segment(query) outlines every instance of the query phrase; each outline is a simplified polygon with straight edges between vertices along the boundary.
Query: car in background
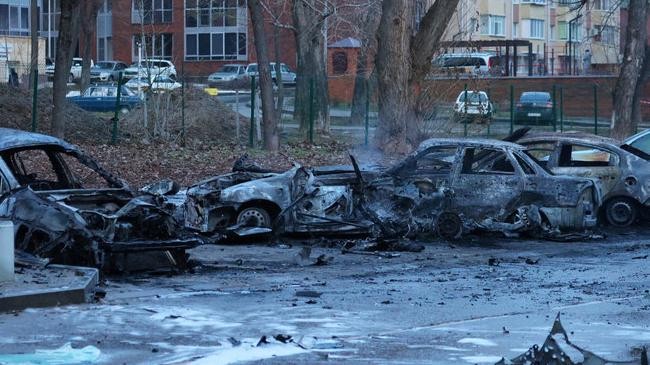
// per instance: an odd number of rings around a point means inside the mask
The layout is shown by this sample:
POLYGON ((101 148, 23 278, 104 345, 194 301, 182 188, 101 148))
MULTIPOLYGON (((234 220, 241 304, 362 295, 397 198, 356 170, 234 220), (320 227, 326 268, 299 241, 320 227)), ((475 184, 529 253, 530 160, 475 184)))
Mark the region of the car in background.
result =
POLYGON ((461 91, 454 104, 453 115, 454 120, 459 121, 470 120, 487 121, 492 117, 493 107, 486 92, 482 91, 471 91, 461 91))
POLYGON ((144 77, 166 76, 175 80, 177 76, 177 73, 174 65, 171 61, 160 59, 147 59, 139 62, 135 62, 124 70, 124 77, 128 79, 145 76, 144 77))
POLYGON ((101 61, 96 64, 91 68, 90 73, 90 78, 91 82, 108 81, 117 81, 119 78, 119 73, 124 71, 128 67, 125 63, 117 61, 101 61))
MULTIPOLYGON (((83 60, 82 58, 74 57, 72 63, 69 76, 68 77, 68 83, 71 83, 81 78, 83 60)), ((48 80, 52 80, 54 78, 55 66, 55 62, 50 65, 46 66, 45 72, 48 80)), ((91 60, 91 70, 94 65, 93 60, 91 60)))
POLYGON ((497 75, 501 74, 503 70, 501 66, 501 57, 495 55, 490 53, 455 53, 451 54, 443 54, 432 60, 434 68, 434 72, 449 74, 464 74, 487 75, 485 74, 497 75))
POLYGON ((638 217, 649 217, 650 207, 650 156, 629 144, 622 144, 614 139, 583 133, 555 133, 548 132, 525 135, 516 142, 528 148, 529 152, 537 158, 548 170, 558 175, 569 175, 592 178, 597 182, 603 197, 603 204, 600 210, 600 217, 611 225, 623 227, 628 226, 635 222, 638 217))
MULTIPOLYGON (((280 67, 282 82, 284 84, 295 85, 297 76, 295 72, 291 71, 286 64, 282 63, 281 62, 280 67)), ((246 70, 246 74, 250 77, 257 77, 259 74, 258 67, 258 63, 252 63, 247 66, 246 70)), ((276 72, 275 67, 275 62, 271 62, 270 64, 272 81, 277 84, 276 72)))
POLYGON ((236 80, 242 80, 248 77, 246 70, 247 66, 243 64, 227 64, 222 66, 219 70, 209 75, 207 80, 210 86, 220 86, 236 80))
MULTIPOLYGON (((117 93, 118 89, 117 85, 94 85, 89 87, 80 95, 67 97, 67 100, 74 103, 84 110, 102 112, 110 112, 115 110, 117 101, 117 93)), ((140 97, 125 86, 121 86, 121 91, 119 109, 123 114, 138 106, 141 102, 140 97)))
POLYGON ((515 123, 524 124, 553 124, 555 121, 553 103, 550 93, 546 92, 530 91, 522 93, 519 100, 516 105, 514 118, 515 123))
POLYGON ((650 155, 650 128, 645 130, 627 138, 624 142, 625 144, 630 146, 645 153, 646 154, 650 155))
POLYGON ((154 76, 150 79, 145 76, 136 77, 131 79, 125 83, 125 86, 133 91, 141 93, 150 90, 155 93, 161 92, 172 91, 176 90, 182 87, 180 83, 175 81, 169 77, 162 75, 157 75, 159 76, 154 76))

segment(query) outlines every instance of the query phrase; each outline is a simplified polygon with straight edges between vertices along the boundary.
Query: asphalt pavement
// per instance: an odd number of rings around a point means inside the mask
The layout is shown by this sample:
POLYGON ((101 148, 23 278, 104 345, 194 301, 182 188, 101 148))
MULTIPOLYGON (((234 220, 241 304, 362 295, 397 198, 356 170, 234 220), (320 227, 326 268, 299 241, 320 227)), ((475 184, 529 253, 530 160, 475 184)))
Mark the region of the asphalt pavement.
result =
POLYGON ((425 250, 419 253, 405 252, 378 255, 341 253, 340 242, 300 239, 232 245, 206 245, 193 250, 191 255, 201 263, 192 273, 168 276, 133 274, 105 279, 106 298, 100 303, 20 311, 0 315, 0 364, 17 355, 64 356, 65 364, 84 363, 119 364, 221 364, 236 363, 309 364, 487 364, 513 357, 544 340, 558 312, 574 343, 614 361, 638 357, 640 347, 650 345, 649 227, 608 232, 606 239, 567 243, 471 236, 452 244, 440 241, 424 242, 425 250), (306 247, 311 247, 309 259, 305 259, 306 247), (312 265, 321 254, 320 265, 312 265))

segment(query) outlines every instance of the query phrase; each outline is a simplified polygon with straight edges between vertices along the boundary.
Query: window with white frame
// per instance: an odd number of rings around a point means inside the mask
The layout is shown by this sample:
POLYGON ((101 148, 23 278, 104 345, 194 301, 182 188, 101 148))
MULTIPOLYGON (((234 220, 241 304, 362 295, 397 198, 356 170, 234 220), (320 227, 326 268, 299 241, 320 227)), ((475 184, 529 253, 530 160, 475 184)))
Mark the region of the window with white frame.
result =
POLYGON ((0 7, 0 33, 8 35, 22 35, 24 36, 29 35, 29 22, 30 18, 29 13, 29 4, 19 5, 10 5, 2 4, 0 7))
POLYGON ((596 10, 609 10, 612 8, 614 1, 610 0, 593 0, 593 9, 596 10))
POLYGON ((172 0, 132 0, 131 20, 133 24, 137 24, 144 23, 142 24, 172 23, 172 0))
POLYGON ((612 26, 603 25, 595 27, 596 34, 595 35, 600 42, 607 45, 615 45, 617 40, 618 36, 617 28, 612 26))
POLYGON ((505 36, 505 16, 485 15, 481 15, 481 34, 485 35, 500 36, 505 36))
POLYGON ((170 33, 160 33, 158 34, 145 34, 143 38, 140 34, 133 35, 132 40, 132 61, 138 61, 139 56, 137 47, 142 46, 142 59, 149 59, 153 58, 171 60, 173 53, 173 35, 170 33))
POLYGON ((247 53, 248 39, 247 35, 248 27, 248 12, 245 0, 185 0, 185 60, 247 60, 247 53))
POLYGON ((535 38, 540 39, 544 38, 544 20, 536 19, 531 19, 530 22, 530 38, 535 38))

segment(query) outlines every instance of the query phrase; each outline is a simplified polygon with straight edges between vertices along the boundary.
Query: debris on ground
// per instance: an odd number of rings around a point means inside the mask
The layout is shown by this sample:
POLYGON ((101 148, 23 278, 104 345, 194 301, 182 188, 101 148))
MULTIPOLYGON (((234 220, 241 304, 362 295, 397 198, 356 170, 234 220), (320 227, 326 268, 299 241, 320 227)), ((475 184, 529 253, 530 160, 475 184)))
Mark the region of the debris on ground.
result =
POLYGON ((299 297, 320 298, 323 293, 321 292, 310 290, 299 290, 301 291, 296 291, 295 296, 298 297, 299 297))
POLYGON ((555 319, 552 329, 541 347, 534 345, 526 352, 510 360, 503 358, 494 365, 519 365, 542 364, 584 365, 605 365, 610 364, 635 365, 648 365, 647 355, 647 351, 644 347, 640 360, 626 361, 615 361, 607 360, 599 356, 588 350, 582 348, 570 341, 569 337, 560 320, 560 313, 558 313, 555 319))

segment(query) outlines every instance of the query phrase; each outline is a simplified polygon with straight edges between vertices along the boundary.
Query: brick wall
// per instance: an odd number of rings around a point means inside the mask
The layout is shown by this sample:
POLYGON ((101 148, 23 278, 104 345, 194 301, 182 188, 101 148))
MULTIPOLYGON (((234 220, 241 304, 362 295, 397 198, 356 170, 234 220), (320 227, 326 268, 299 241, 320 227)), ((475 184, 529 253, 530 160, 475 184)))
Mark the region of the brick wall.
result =
POLYGON ((335 103, 350 103, 353 97, 354 88, 358 59, 358 48, 328 48, 328 85, 330 97, 330 102, 335 103), (344 71, 340 69, 336 69, 334 60, 337 54, 344 54, 347 59, 347 67, 344 71))

